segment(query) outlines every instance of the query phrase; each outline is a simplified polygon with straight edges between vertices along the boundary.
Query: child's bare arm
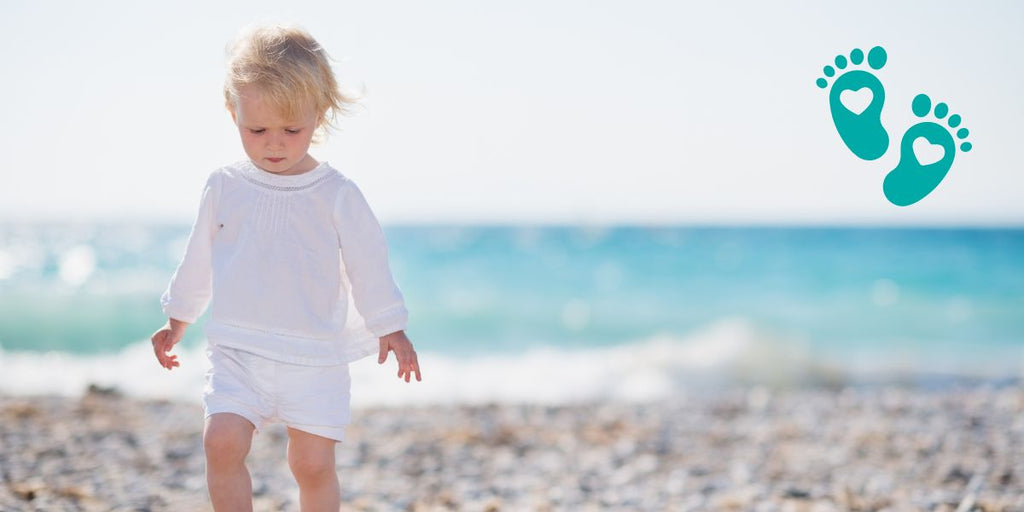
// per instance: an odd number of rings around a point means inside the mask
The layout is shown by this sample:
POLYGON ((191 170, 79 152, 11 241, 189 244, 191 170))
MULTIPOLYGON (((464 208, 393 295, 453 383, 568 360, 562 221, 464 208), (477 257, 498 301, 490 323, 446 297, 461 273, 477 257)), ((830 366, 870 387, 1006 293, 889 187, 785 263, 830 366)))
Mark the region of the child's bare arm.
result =
POLYGON ((386 360, 389 351, 394 351, 399 365, 398 378, 404 378, 406 382, 410 382, 411 375, 415 373, 417 381, 422 381, 416 353, 411 342, 403 331, 401 330, 389 334, 379 338, 380 346, 380 351, 378 360, 379 364, 383 364, 386 360))
POLYGON ((170 318, 167 323, 152 336, 151 339, 156 357, 161 365, 169 370, 180 365, 177 359, 177 355, 173 355, 169 353, 173 346, 179 342, 182 338, 186 329, 189 324, 186 322, 170 318))

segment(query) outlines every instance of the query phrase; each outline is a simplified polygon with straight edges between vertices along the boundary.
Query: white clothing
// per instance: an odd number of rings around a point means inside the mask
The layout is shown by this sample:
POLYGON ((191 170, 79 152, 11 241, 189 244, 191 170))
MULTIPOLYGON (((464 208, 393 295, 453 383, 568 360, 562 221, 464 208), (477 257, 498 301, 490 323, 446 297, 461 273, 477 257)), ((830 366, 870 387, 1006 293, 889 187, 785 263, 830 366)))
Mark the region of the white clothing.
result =
POLYGON ((385 238, 379 224, 356 184, 325 163, 300 175, 278 175, 263 171, 247 160, 213 171, 208 180, 184 256, 161 300, 166 316, 194 324, 209 305, 212 312, 205 331, 210 344, 239 349, 278 361, 304 365, 327 366, 347 363, 379 351, 378 337, 406 328, 408 315, 401 292, 393 280, 388 263, 385 238))
POLYGON ((343 441, 346 427, 351 421, 350 390, 351 381, 348 364, 312 367, 279 362, 243 351, 214 345, 209 347, 207 353, 213 367, 207 372, 203 400, 205 417, 220 413, 230 413, 248 419, 259 432, 268 423, 280 421, 289 427, 338 441, 343 441))

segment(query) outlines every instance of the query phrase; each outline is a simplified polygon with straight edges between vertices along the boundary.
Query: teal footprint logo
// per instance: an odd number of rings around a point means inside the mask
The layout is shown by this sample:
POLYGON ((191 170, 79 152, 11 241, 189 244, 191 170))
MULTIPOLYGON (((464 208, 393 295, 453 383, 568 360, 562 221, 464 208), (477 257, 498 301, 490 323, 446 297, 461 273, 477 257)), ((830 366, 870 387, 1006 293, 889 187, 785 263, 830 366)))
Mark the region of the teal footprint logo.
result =
MULTIPOLYGON (((925 118, 930 112, 938 120, 946 119, 946 127, 939 123, 927 120, 913 125, 904 133, 900 146, 900 160, 896 168, 889 172, 883 183, 883 190, 886 198, 895 205, 906 206, 916 203, 933 191, 942 181, 950 169, 954 160, 957 148, 951 130, 956 130, 955 134, 958 139, 964 139, 970 134, 967 128, 958 128, 962 122, 961 115, 954 114, 945 119, 950 110, 944 102, 936 104, 933 110, 931 100, 926 94, 919 94, 914 99, 911 106, 913 113, 920 118, 925 118)), ((960 151, 969 152, 972 148, 972 143, 965 141, 959 145, 960 151)))
MULTIPOLYGON (((965 140, 970 130, 960 127, 964 119, 958 114, 949 115, 949 106, 941 102, 932 106, 932 100, 926 94, 919 94, 912 100, 911 109, 918 118, 932 117, 910 127, 903 135, 900 145, 900 159, 897 167, 887 174, 883 182, 883 194, 893 205, 906 206, 916 203, 931 193, 943 180, 951 168, 957 152, 957 141, 953 138, 961 139, 958 150, 966 153, 972 149, 972 143, 965 140)), ((816 85, 822 89, 829 88, 829 79, 836 77, 829 90, 829 107, 836 130, 847 147, 858 157, 864 160, 876 160, 888 152, 889 136, 881 122, 881 113, 885 100, 885 90, 881 82, 871 70, 878 71, 886 65, 888 56, 882 46, 875 46, 867 53, 867 70, 863 65, 866 56, 859 48, 851 51, 848 58, 844 55, 837 55, 834 60, 835 67, 827 65, 823 68, 824 78, 817 78, 816 85)))
MULTIPOLYGON (((889 144, 889 137, 881 122, 881 112, 885 99, 885 90, 879 79, 871 72, 861 69, 850 69, 839 76, 832 85, 828 95, 831 114, 836 128, 845 145, 858 157, 865 160, 874 160, 880 157, 887 151, 889 144)), ((826 77, 834 77, 838 71, 845 70, 849 64, 860 66, 864 60, 864 53, 859 49, 854 49, 849 56, 849 61, 843 54, 834 58, 835 68, 830 65, 825 66, 823 70, 826 77)), ((874 46, 867 55, 867 65, 874 70, 879 70, 886 64, 887 54, 881 46, 874 46)), ((818 78, 816 85, 824 90, 828 85, 826 78, 818 78)))

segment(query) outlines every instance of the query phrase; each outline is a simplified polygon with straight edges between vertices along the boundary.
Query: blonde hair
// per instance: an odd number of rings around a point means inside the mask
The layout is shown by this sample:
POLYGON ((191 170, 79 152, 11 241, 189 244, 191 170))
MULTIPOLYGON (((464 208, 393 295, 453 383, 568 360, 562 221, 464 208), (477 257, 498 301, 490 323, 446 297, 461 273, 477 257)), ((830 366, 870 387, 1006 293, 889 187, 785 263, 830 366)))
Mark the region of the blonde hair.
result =
POLYGON ((295 119, 312 110, 318 117, 318 135, 325 134, 334 127, 337 116, 347 114, 349 105, 354 104, 358 98, 342 93, 330 65, 330 57, 318 42, 306 31, 298 27, 282 25, 269 25, 244 29, 229 48, 226 79, 224 89, 227 108, 234 112, 240 89, 251 84, 260 91, 261 97, 286 118, 295 119))

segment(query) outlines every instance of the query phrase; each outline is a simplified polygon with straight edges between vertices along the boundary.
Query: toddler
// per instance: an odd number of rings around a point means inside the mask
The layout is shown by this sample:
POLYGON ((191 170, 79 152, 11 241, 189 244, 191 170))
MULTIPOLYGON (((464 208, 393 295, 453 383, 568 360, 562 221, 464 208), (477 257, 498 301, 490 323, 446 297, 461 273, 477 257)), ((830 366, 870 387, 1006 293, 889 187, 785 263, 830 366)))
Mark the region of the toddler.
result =
POLYGON ((405 332, 408 313, 389 268, 385 238, 372 211, 355 183, 325 162, 319 162, 308 153, 310 144, 352 100, 341 94, 323 48, 302 29, 274 26, 245 31, 231 47, 225 89, 226 105, 238 130, 247 159, 214 171, 208 178, 184 256, 160 301, 169 322, 151 337, 158 363, 169 370, 180 365, 170 350, 210 305, 211 315, 205 330, 211 364, 204 393, 205 422, 204 437, 209 492, 215 511, 252 510, 252 482, 244 462, 254 434, 271 420, 287 425, 289 466, 299 486, 302 511, 339 510, 340 492, 335 467, 335 444, 343 439, 349 413, 350 381, 348 363, 376 352, 382 364, 391 350, 396 354, 399 378, 422 380, 416 354, 405 332))

